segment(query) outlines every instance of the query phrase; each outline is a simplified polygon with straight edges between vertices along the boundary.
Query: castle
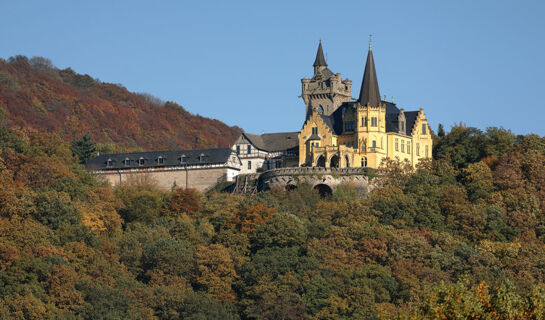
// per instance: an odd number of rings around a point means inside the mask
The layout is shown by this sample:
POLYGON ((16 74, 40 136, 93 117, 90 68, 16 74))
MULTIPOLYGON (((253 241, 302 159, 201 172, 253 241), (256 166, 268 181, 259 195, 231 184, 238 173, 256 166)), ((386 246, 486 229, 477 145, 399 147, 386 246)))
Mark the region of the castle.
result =
POLYGON ((319 167, 329 170, 333 168, 378 168, 386 158, 408 161, 414 168, 421 159, 432 157, 432 137, 423 109, 416 111, 406 111, 395 104, 381 99, 371 44, 370 43, 360 91, 357 99, 351 97, 352 82, 348 79, 343 80, 340 73, 335 74, 328 68, 320 41, 314 64, 313 78, 302 78, 302 98, 305 104, 305 121, 300 131, 257 135, 243 132, 230 148, 216 149, 165 151, 121 154, 104 154, 90 160, 87 164, 87 169, 104 178, 113 185, 141 176, 146 176, 157 181, 160 187, 167 188, 174 186, 194 188, 204 191, 223 181, 233 181, 237 175, 288 167, 319 167))
POLYGON ((305 104, 305 121, 300 132, 274 133, 259 136, 243 133, 233 147, 243 162, 242 173, 254 172, 259 167, 266 169, 295 166, 335 168, 362 167, 378 168, 385 157, 402 161, 407 160, 414 167, 421 159, 431 157, 432 147, 432 137, 423 109, 416 111, 406 111, 397 107, 394 103, 381 100, 372 49, 370 42, 362 83, 358 99, 352 98, 351 91, 352 82, 348 79, 343 80, 340 73, 332 73, 325 60, 322 45, 320 41, 314 64, 314 73, 312 78, 302 78, 302 98, 305 104), (258 143, 261 138, 268 140, 269 144, 258 143), (268 146, 274 144, 283 148, 272 148, 268 146))

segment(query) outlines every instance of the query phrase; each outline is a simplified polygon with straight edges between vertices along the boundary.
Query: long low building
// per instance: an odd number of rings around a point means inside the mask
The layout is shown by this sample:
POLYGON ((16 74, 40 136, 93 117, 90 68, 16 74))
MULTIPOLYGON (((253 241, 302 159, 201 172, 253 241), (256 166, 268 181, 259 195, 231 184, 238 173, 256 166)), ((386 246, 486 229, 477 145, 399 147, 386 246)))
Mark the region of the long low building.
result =
POLYGON ((143 178, 153 180, 160 188, 169 189, 175 186, 186 188, 194 188, 200 191, 205 191, 224 181, 233 181, 234 177, 238 175, 242 166, 241 162, 235 151, 228 148, 211 149, 166 151, 143 152, 115 154, 103 154, 96 157, 87 162, 86 169, 104 179, 114 186, 143 178))

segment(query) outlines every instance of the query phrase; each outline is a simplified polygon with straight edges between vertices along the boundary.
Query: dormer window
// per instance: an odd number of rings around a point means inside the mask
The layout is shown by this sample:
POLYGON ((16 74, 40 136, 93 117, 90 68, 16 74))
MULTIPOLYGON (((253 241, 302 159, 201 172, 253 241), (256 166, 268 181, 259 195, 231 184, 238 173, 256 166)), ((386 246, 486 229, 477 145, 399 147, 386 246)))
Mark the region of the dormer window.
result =
POLYGON ((160 165, 164 164, 164 158, 160 156, 157 158, 157 163, 160 165))
POLYGON ((199 161, 202 163, 204 163, 208 161, 208 156, 207 156, 203 154, 202 153, 199 157, 199 161))
POLYGON ((106 162, 106 167, 111 167, 113 166, 113 162, 112 159, 108 159, 106 162))
POLYGON ((124 163, 125 167, 129 167, 131 164, 131 160, 127 158, 125 158, 124 163))
POLYGON ((184 155, 183 154, 180 158, 180 163, 183 164, 187 164, 187 159, 188 157, 184 155))
POLYGON ((138 162, 139 166, 143 166, 145 162, 144 158, 140 157, 142 158, 139 158, 138 162))
POLYGON ((354 129, 354 121, 345 121, 345 131, 353 131, 354 129))

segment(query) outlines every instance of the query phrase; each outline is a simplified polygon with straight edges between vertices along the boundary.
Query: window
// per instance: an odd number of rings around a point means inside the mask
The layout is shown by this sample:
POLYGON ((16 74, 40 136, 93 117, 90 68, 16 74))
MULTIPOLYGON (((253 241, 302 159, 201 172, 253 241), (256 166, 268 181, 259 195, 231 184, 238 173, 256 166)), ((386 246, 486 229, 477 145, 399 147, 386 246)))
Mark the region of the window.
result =
POLYGON ((426 124, 422 124, 422 134, 426 134, 426 124))
POLYGON ((106 163, 107 168, 108 167, 112 167, 113 165, 113 163, 111 159, 108 159, 106 163))
POLYGON ((236 148, 236 153, 239 154, 240 154, 240 145, 237 145, 236 148))
POLYGON ((420 143, 416 143, 416 155, 419 156, 420 156, 420 152, 418 151, 420 151, 419 144, 420 143))
POLYGON ((318 109, 318 113, 321 114, 325 113, 324 112, 324 109, 321 104, 318 109))
POLYGON ((125 167, 129 167, 131 163, 131 160, 127 158, 125 158, 124 163, 125 167))
POLYGON ((345 121, 345 129, 346 131, 350 131, 354 130, 354 121, 345 121))
POLYGON ((204 162, 208 161, 208 157, 206 155, 202 154, 199 156, 199 159, 201 163, 206 163, 204 162))
POLYGON ((248 161, 248 165, 247 163, 248 167, 249 170, 252 168, 251 161, 248 161))
POLYGON ((371 126, 375 127, 378 126, 378 122, 377 117, 371 117, 371 126))
POLYGON ((395 138, 395 151, 399 151, 399 149, 398 138, 395 138))
POLYGON ((143 166, 145 162, 144 158, 140 158, 138 161, 139 166, 143 166))
POLYGON ((376 148, 376 142, 374 139, 372 142, 372 148, 376 148))
POLYGON ((405 144, 404 140, 401 140, 401 152, 402 152, 406 151, 404 150, 405 144))
POLYGON ((247 153, 250 154, 251 154, 252 150, 252 146, 250 145, 248 145, 247 148, 247 153))
POLYGON ((410 154, 410 144, 411 143, 407 142, 407 153, 410 154))
POLYGON ((180 157, 180 163, 183 164, 187 164, 187 156, 183 155, 180 157))
POLYGON ((361 166, 363 167, 367 167, 367 159, 366 157, 362 157, 361 162, 361 166))
POLYGON ((428 145, 426 145, 425 148, 425 157, 427 158, 429 156, 428 153, 428 145))
POLYGON ((161 165, 164 164, 164 158, 160 156, 157 158, 157 163, 161 165))
POLYGON ((318 132, 317 127, 313 127, 312 130, 312 134, 315 135, 313 134, 318 134, 318 132))

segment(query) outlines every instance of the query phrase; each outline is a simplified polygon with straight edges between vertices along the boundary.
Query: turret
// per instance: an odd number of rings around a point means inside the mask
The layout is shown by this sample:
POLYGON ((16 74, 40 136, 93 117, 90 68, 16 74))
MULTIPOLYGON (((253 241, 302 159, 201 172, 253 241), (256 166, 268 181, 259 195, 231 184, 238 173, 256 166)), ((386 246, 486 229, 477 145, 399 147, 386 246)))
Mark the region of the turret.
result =
POLYGON ((373 107, 377 107, 381 105, 381 101, 379 88, 376 73, 373 55, 372 50, 371 39, 370 37, 369 43, 369 47, 365 69, 361 87, 358 101, 362 106, 366 106, 368 104, 373 107))
POLYGON ((305 101, 306 115, 307 120, 313 111, 326 115, 330 115, 344 102, 351 101, 351 81, 347 79, 343 80, 340 73, 335 74, 328 68, 323 51, 322 43, 320 41, 313 66, 314 68, 314 76, 310 79, 306 77, 301 79, 302 87, 302 91, 301 98, 305 101))

